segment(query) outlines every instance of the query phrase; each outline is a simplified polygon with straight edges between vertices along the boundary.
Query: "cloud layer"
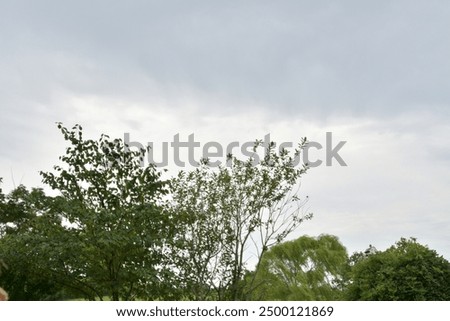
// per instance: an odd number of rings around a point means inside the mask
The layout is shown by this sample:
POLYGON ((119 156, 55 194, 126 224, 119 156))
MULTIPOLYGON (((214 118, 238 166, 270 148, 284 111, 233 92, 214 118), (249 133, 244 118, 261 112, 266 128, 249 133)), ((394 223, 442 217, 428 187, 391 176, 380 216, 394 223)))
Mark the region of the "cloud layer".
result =
POLYGON ((448 232, 450 224, 448 209, 450 145, 449 107, 450 49, 448 38, 450 6, 442 1, 417 1, 373 2, 347 1, 326 4, 308 1, 228 1, 219 3, 207 1, 136 1, 132 3, 104 1, 79 1, 70 3, 58 1, 1 1, 0 9, 0 135, 5 145, 0 152, 0 176, 5 178, 4 188, 10 188, 21 180, 28 186, 41 184, 37 170, 50 169, 64 149, 64 143, 57 133, 54 123, 61 120, 69 126, 80 122, 92 138, 107 133, 119 137, 128 132, 139 141, 169 142, 177 132, 186 137, 192 132, 202 141, 245 141, 261 138, 268 133, 277 141, 295 141, 304 136, 322 142, 326 131, 332 131, 335 139, 348 141, 341 153, 349 167, 320 167, 312 170, 304 179, 302 191, 310 196, 309 206, 316 216, 299 233, 330 233, 338 235, 351 250, 362 250, 370 243, 383 249, 401 237, 415 236, 450 259, 448 232))

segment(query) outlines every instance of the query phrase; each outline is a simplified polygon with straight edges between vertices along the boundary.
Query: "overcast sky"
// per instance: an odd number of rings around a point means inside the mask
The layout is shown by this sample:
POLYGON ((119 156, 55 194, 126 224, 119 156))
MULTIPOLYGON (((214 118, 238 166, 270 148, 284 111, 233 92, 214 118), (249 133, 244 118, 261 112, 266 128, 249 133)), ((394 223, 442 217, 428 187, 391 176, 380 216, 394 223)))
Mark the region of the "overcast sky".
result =
MULTIPOLYGON (((337 235, 350 252, 366 249, 369 243, 382 250, 403 237, 414 237, 450 260, 450 43, 450 4, 446 1, 158 1, 40 1, 0 0, 0 136, 3 142, 0 152, 0 177, 4 178, 3 189, 8 192, 14 185, 41 186, 38 170, 50 170, 64 150, 64 143, 54 123, 61 120, 68 127, 80 122, 90 138, 98 138, 102 132, 121 138, 127 131, 132 139, 144 143, 151 141, 160 146, 162 141, 171 142, 177 132, 184 140, 192 132, 200 143, 215 141, 225 144, 232 141, 247 142, 270 133, 273 140, 295 142, 305 136, 324 145, 326 132, 333 132, 333 145, 341 141, 348 141, 339 153, 348 166, 333 165, 314 168, 304 177, 300 196, 309 196, 308 209, 316 215, 293 235, 327 233, 337 235)), ((324 158, 324 149, 315 155, 324 158)))

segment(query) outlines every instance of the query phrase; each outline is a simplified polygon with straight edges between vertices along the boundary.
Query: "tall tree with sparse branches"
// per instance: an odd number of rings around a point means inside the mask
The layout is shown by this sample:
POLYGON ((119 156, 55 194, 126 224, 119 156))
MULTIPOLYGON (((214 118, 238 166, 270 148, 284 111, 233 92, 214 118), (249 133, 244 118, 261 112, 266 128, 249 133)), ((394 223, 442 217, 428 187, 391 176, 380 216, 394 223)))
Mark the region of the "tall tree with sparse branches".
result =
POLYGON ((306 219, 310 219, 312 215, 304 212, 305 199, 300 199, 298 195, 300 177, 307 172, 308 165, 295 166, 307 141, 303 138, 292 156, 285 148, 277 152, 274 142, 265 147, 265 157, 258 162, 257 152, 263 145, 262 141, 256 141, 253 150, 254 156, 246 160, 240 160, 232 155, 228 155, 227 165, 214 168, 208 166, 208 160, 202 160, 199 167, 189 172, 182 171, 171 183, 172 198, 172 209, 179 223, 183 225, 184 231, 174 242, 174 254, 178 257, 180 277, 184 282, 188 299, 211 299, 242 300, 248 297, 247 291, 251 291, 254 279, 247 281, 251 283, 244 286, 243 276, 249 267, 249 260, 255 263, 257 272, 263 254, 273 245, 281 242, 306 219))

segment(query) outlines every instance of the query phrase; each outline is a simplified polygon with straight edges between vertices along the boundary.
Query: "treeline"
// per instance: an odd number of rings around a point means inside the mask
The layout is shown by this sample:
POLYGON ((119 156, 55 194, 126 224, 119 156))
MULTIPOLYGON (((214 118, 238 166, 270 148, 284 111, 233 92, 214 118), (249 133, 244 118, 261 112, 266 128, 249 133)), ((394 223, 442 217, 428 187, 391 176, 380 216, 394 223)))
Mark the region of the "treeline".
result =
POLYGON ((302 140, 293 155, 284 150, 275 152, 275 145, 264 146, 257 140, 253 151, 264 148, 266 156, 256 165, 253 158, 242 161, 230 154, 226 166, 212 169, 204 159, 193 171, 182 171, 171 180, 164 180, 159 170, 151 165, 141 166, 146 150, 131 150, 120 140, 103 135, 97 140, 84 139, 81 126, 77 125, 70 129, 57 125, 69 145, 52 172, 41 172, 43 182, 55 191, 57 196, 50 196, 41 189, 19 186, 6 195, 0 190, 0 286, 7 290, 11 300, 68 300, 72 299, 101 300, 414 300, 448 300, 450 292, 450 264, 435 252, 411 239, 403 239, 383 253, 371 248, 363 253, 356 253, 349 257, 345 248, 335 236, 323 235, 317 238, 303 237, 286 243, 286 238, 305 220, 313 216, 304 211, 305 200, 297 197, 300 177, 307 172, 309 166, 295 167, 295 161, 308 141, 302 140))
POLYGON ((259 286, 254 290, 252 299, 269 300, 324 300, 375 301, 401 301, 450 300, 450 263, 428 247, 420 244, 413 238, 408 239, 402 238, 385 251, 379 251, 372 246, 363 252, 356 252, 349 257, 345 248, 335 236, 323 235, 316 238, 304 236, 296 240, 282 243, 271 248, 263 258, 260 270, 256 272, 259 286))

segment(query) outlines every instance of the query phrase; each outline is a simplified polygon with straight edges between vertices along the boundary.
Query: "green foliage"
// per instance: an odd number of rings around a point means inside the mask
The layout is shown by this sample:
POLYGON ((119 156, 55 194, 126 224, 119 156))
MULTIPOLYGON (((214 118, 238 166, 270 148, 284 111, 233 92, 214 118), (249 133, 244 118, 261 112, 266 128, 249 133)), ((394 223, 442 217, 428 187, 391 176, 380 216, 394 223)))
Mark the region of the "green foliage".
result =
POLYGON ((366 254, 361 254, 354 256, 354 265, 351 271, 351 278, 347 291, 347 300, 385 300, 394 301, 403 300, 407 301, 424 300, 450 300, 450 263, 434 251, 420 244, 414 239, 402 239, 385 251, 366 251, 366 254))
POLYGON ((90 300, 99 299, 108 296, 115 300, 170 298, 176 292, 172 290, 171 274, 163 250, 173 231, 170 218, 161 207, 161 199, 166 193, 166 188, 154 166, 140 167, 145 151, 131 151, 118 139, 111 140, 105 134, 97 141, 83 139, 81 126, 76 125, 70 130, 58 124, 59 129, 70 146, 60 158, 63 164, 54 167, 55 172, 41 172, 44 182, 59 193, 57 197, 46 197, 41 191, 33 190, 28 196, 21 187, 10 196, 3 217, 13 221, 13 225, 4 226, 3 249, 10 258, 17 252, 16 260, 9 264, 11 271, 21 264, 25 264, 54 283, 62 286, 69 291, 90 300), (17 192, 24 197, 16 197, 17 192))
MULTIPOLYGON (((183 172, 171 182, 170 210, 163 201, 167 193, 166 186, 153 165, 141 167, 146 150, 131 151, 118 139, 111 140, 107 135, 102 135, 99 140, 85 140, 79 124, 70 129, 57 125, 69 145, 53 172, 41 172, 44 182, 59 194, 54 197, 47 196, 41 189, 26 190, 22 185, 6 197, 0 192, 0 254, 9 265, 8 272, 2 276, 11 292, 11 299, 52 299, 76 296, 91 300, 109 297, 113 299, 238 299, 246 297, 243 279, 246 269, 244 253, 252 243, 257 254, 258 265, 263 254, 273 245, 279 243, 304 220, 312 216, 301 211, 304 202, 296 196, 300 176, 306 172, 307 166, 298 169, 292 165, 307 141, 302 141, 293 158, 284 150, 276 154, 274 143, 267 147, 266 156, 256 167, 254 157, 242 162, 229 154, 228 167, 221 167, 216 171, 210 168, 205 160, 199 168, 189 173, 183 172)), ((262 142, 256 142, 254 149, 255 155, 262 142)))
POLYGON ((0 240, 0 256, 2 260, 4 269, 0 276, 0 284, 7 289, 12 300, 52 300, 61 299, 67 296, 60 284, 55 283, 47 273, 48 260, 36 253, 36 248, 33 244, 36 240, 34 236, 38 223, 48 230, 52 225, 44 213, 50 207, 51 199, 45 196, 41 189, 34 189, 30 192, 23 186, 19 186, 6 197, 3 197, 3 201, 0 207, 0 228, 2 232, 0 240))
MULTIPOLYGON (((284 150, 280 153, 275 152, 275 145, 271 144, 266 151, 266 157, 256 165, 255 158, 251 157, 244 162, 229 154, 227 165, 214 169, 208 166, 208 161, 204 160, 199 167, 188 173, 182 172, 171 182, 172 202, 172 210, 176 216, 176 221, 181 224, 184 232, 173 243, 174 255, 177 259, 180 278, 186 290, 184 295, 190 299, 211 299, 232 300, 243 299, 247 296, 242 282, 246 269, 244 252, 251 246, 255 249, 257 262, 269 247, 280 242, 306 219, 311 218, 310 214, 306 215, 300 210, 305 203, 297 197, 297 191, 300 176, 306 172, 308 166, 298 168, 294 166, 294 157, 298 157, 307 140, 303 140, 295 154, 291 156, 284 150)), ((262 142, 256 142, 253 151, 255 155, 262 142)))
POLYGON ((342 292, 340 284, 346 269, 348 258, 346 249, 339 241, 337 237, 329 235, 322 235, 316 238, 307 236, 303 236, 295 240, 286 242, 276 245, 263 255, 259 271, 248 274, 247 278, 255 277, 254 288, 251 299, 256 300, 336 300, 341 299, 342 292))

